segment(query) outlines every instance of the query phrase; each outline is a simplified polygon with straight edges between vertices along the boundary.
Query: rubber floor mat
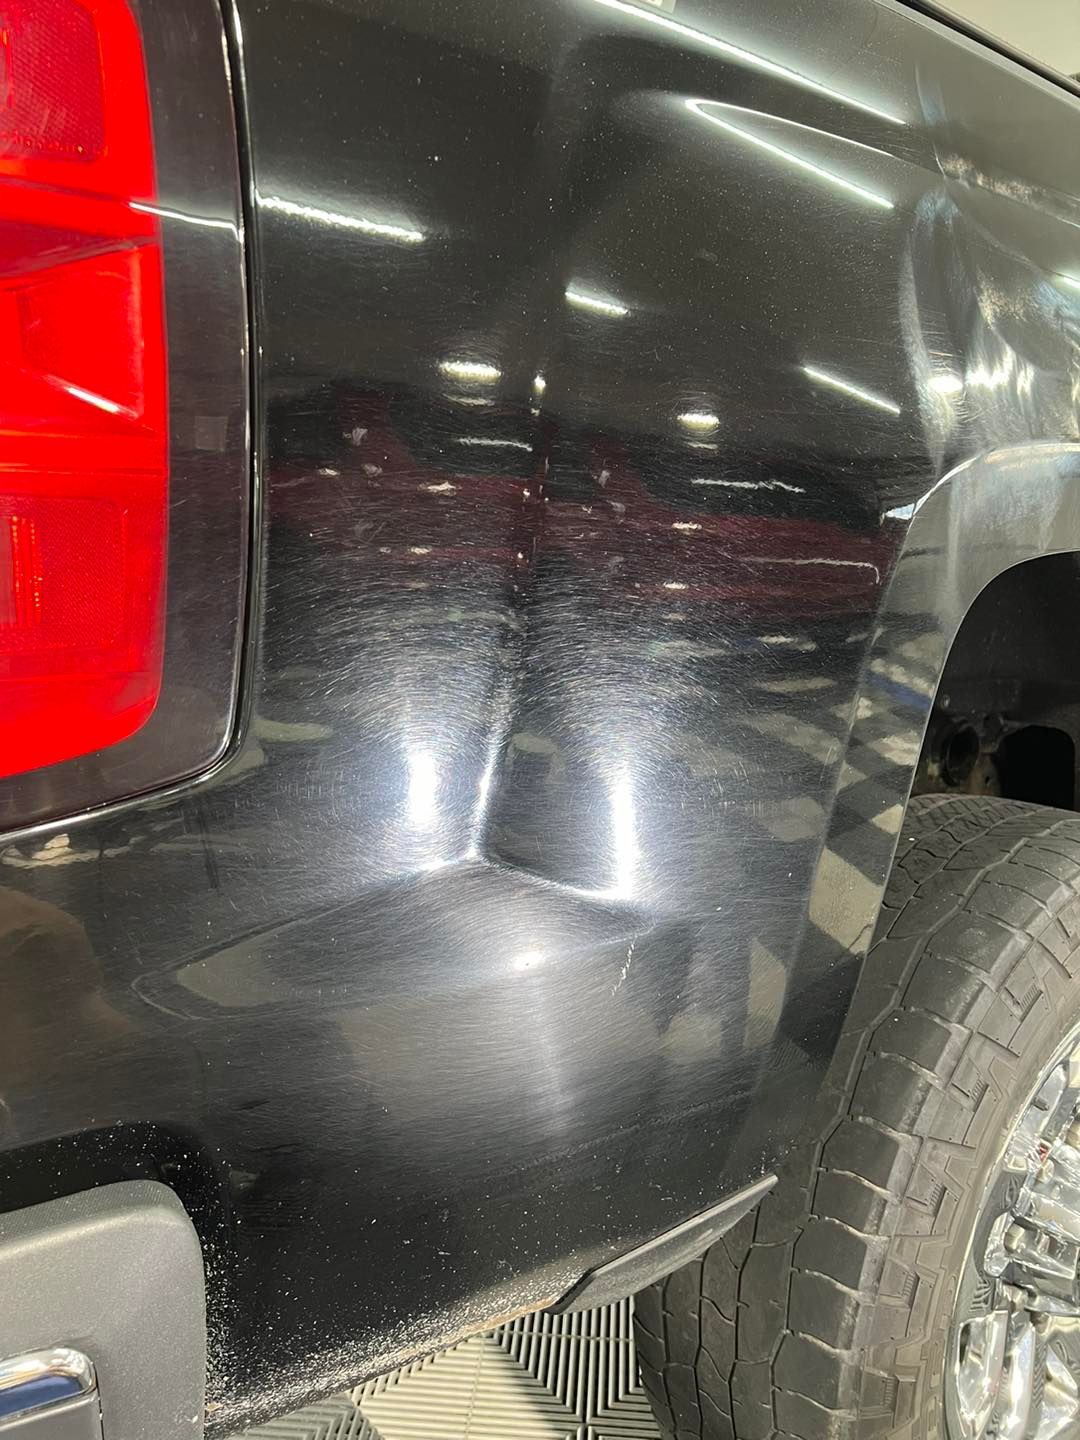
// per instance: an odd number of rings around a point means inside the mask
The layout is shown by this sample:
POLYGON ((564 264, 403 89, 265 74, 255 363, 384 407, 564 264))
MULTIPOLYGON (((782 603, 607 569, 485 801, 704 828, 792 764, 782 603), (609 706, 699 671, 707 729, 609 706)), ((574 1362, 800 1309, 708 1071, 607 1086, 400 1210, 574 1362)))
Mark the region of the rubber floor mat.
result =
POLYGON ((260 1440, 657 1440, 658 1434, 638 1378, 631 1323, 631 1300, 565 1317, 541 1314, 524 1317, 370 1382, 352 1391, 245 1433, 260 1440))

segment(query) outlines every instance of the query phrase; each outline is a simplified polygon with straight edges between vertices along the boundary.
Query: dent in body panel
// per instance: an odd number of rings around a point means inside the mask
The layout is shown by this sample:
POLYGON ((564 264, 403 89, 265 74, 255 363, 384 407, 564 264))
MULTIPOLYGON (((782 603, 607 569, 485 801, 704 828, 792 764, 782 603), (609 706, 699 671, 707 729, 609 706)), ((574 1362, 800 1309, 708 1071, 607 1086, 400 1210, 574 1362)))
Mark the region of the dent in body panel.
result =
MULTIPOLYGON (((392 1364, 506 1311, 560 1294, 583 1272, 679 1222, 779 1162, 814 1100, 872 923, 948 637, 981 583, 1035 547, 1075 544, 1077 249, 1075 147, 1023 147, 1008 118, 1021 110, 1033 135, 1079 122, 1067 96, 891 5, 680 7, 673 17, 612 0, 507 8, 246 0, 240 7, 260 264, 268 529, 254 721, 236 760, 202 789, 5 851, 7 884, 80 920, 95 958, 93 993, 169 1063, 141 1072, 138 1115, 110 1108, 98 1033, 76 1033, 64 1078, 36 1093, 0 1078, 17 1153, 63 1157, 65 1136, 106 1122, 112 1156, 143 1165, 146 1150, 123 1146, 125 1117, 192 1138, 170 1154, 171 1183, 215 1196, 211 1271, 214 1421, 223 1426, 392 1364)), ((46 963, 62 977, 74 964, 57 931, 46 963)), ((110 1075, 122 1087, 136 1071, 121 1052, 110 1075)))

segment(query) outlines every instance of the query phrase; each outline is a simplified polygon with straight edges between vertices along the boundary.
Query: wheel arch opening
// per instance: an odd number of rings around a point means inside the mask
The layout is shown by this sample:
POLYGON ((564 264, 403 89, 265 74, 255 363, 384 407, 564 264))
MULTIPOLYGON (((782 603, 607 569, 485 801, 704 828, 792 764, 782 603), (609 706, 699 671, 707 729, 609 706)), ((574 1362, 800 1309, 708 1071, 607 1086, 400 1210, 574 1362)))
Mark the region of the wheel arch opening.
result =
POLYGON ((1000 796, 1071 809, 1080 807, 1080 552, 1066 552, 1029 559, 1000 572, 975 598, 965 615, 949 649, 932 706, 914 778, 912 794, 943 793, 1000 796))

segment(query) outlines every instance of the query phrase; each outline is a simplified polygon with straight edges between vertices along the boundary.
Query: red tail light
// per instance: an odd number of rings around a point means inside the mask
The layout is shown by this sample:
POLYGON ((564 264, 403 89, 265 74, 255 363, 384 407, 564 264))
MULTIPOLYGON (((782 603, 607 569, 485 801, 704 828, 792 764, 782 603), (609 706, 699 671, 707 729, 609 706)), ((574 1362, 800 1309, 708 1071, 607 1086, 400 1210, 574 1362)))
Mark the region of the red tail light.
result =
POLYGON ((154 156, 145 69, 138 30, 124 0, 0 0, 0 775, 9 775, 107 747, 135 732, 153 712, 161 686, 168 487, 167 381, 161 244, 155 210, 154 156))

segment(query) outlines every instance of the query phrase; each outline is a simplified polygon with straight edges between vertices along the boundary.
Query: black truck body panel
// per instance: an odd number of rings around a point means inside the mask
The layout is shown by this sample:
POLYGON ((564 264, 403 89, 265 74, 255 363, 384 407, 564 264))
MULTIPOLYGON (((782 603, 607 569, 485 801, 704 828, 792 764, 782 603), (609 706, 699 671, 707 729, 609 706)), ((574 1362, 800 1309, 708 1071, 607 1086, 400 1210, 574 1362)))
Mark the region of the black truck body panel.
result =
POLYGON ((583 1276, 771 1172, 807 1122, 872 930, 930 704, 951 638, 978 591, 1011 564, 1080 546, 1080 102, 1064 88, 890 0, 679 0, 673 9, 620 0, 487 5, 475 0, 240 0, 227 17, 247 173, 259 515, 242 722, 229 754, 197 784, 14 836, 0 853, 2 1183, 9 1208, 110 1179, 164 1178, 196 1218, 208 1264, 210 1421, 221 1429, 387 1367, 505 1315, 558 1300, 583 1276))

